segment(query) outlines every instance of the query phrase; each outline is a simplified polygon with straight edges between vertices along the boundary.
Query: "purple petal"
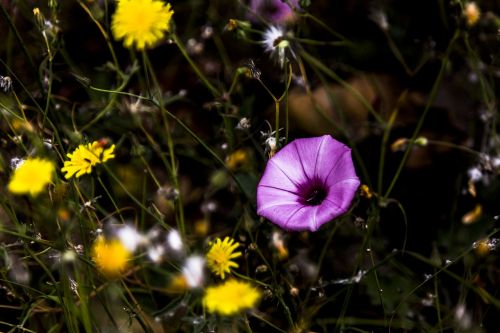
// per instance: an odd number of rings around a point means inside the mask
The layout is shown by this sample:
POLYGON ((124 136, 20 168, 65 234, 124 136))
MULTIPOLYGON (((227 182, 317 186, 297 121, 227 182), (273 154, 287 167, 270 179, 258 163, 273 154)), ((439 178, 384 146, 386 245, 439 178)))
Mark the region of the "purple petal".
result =
POLYGON ((317 160, 315 166, 315 173, 317 177, 324 181, 329 177, 337 175, 339 169, 343 171, 347 168, 354 176, 355 174, 351 156, 351 149, 345 145, 335 140, 330 135, 326 135, 322 137, 324 140, 322 145, 319 150, 317 160))
POLYGON ((349 208, 357 190, 360 184, 359 178, 350 178, 342 180, 329 188, 329 192, 323 203, 328 202, 339 208, 340 214, 338 215, 345 213, 349 208))
POLYGON ((318 178, 317 175, 316 167, 318 160, 323 154, 322 150, 329 136, 324 136, 320 137, 307 139, 298 139, 289 144, 294 147, 296 152, 296 155, 300 162, 301 167, 308 180, 312 180, 318 178))
POLYGON ((259 216, 264 212, 273 207, 281 205, 286 205, 290 204, 297 205, 299 196, 296 194, 273 187, 262 185, 258 189, 258 199, 257 203, 259 216))
MULTIPOLYGON (((299 203, 288 204, 285 203, 277 205, 262 210, 258 209, 258 214, 264 217, 285 229, 294 230, 301 230, 294 228, 297 224, 301 217, 309 212, 309 207, 303 205, 299 203)), ((302 220, 307 221, 307 218, 302 220)))
POLYGON ((314 226, 311 222, 310 231, 314 231, 318 230, 320 226, 324 224, 345 213, 346 209, 339 206, 328 200, 326 200, 317 208, 315 224, 314 226))
MULTIPOLYGON (((293 142, 279 151, 273 158, 268 161, 268 167, 275 168, 281 171, 285 175, 272 181, 274 185, 279 178, 278 182, 280 185, 283 180, 286 183, 291 182, 296 186, 295 189, 300 189, 300 185, 305 183, 309 180, 308 176, 305 172, 304 167, 301 161, 301 157, 298 152, 294 147, 293 142)), ((275 171, 271 170, 273 177, 276 176, 275 171)), ((265 171, 264 176, 266 176, 267 170, 267 166, 265 171)))
MULTIPOLYGON (((294 14, 291 8, 286 3, 281 0, 250 0, 250 7, 256 14, 261 16, 265 19, 273 22, 279 24, 284 22, 293 18, 294 14)), ((297 0, 291 0, 290 2, 294 8, 299 8, 297 0)), ((253 21, 258 21, 257 17, 250 13, 249 18, 253 21)))
POLYGON ((352 178, 357 178, 352 160, 351 153, 350 149, 339 156, 337 162, 323 180, 327 186, 332 186, 342 180, 352 178))

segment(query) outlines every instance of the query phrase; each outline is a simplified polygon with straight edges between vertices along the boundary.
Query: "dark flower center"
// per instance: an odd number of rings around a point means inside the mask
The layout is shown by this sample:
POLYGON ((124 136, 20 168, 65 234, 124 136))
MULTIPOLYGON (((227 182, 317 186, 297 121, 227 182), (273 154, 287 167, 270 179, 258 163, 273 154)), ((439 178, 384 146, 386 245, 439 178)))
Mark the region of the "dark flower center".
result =
POLYGON ((314 186, 306 191, 305 192, 305 196, 304 194, 302 198, 302 202, 304 205, 313 206, 320 205, 326 197, 327 196, 327 192, 323 187, 319 186, 314 186))

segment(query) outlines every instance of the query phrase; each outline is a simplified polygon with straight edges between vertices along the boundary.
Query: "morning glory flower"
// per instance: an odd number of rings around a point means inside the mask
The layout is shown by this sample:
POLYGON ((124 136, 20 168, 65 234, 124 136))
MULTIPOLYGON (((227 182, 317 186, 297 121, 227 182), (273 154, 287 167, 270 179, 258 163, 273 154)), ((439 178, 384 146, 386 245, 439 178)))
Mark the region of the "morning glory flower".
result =
MULTIPOLYGON (((259 15, 263 18, 271 22, 280 24, 285 23, 291 21, 295 19, 295 15, 291 7, 286 3, 281 0, 251 0, 249 5, 252 11, 259 15)), ((298 0, 291 0, 290 3, 294 8, 299 9, 298 0)), ((249 17, 252 21, 257 21, 257 17, 253 14, 250 14, 249 17)))
POLYGON ((353 165, 350 148, 335 140, 329 134, 320 137, 297 139, 287 145, 268 161, 266 168, 257 188, 257 213, 285 229, 298 231, 307 230, 316 231, 322 225, 345 213, 349 208, 360 184, 353 165))

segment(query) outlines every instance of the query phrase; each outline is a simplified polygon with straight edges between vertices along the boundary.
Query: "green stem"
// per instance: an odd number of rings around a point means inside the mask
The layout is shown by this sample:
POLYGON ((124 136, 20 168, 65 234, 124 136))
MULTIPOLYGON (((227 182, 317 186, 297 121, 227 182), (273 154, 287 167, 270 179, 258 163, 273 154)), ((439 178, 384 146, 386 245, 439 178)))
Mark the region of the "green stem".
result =
POLYGON ((280 102, 276 100, 275 101, 275 136, 276 144, 279 145, 279 130, 280 112, 280 102))
POLYGON ((377 187, 377 193, 382 193, 383 186, 384 166, 385 162, 386 152, 387 145, 392 127, 396 119, 399 112, 399 106, 404 99, 405 99, 407 95, 407 91, 404 91, 400 96, 397 103, 395 108, 391 115, 387 124, 384 129, 384 131, 381 144, 381 148, 379 160, 378 178, 377 187))
POLYGON ((312 45, 319 46, 353 46, 354 44, 350 42, 346 41, 324 41, 314 40, 303 38, 293 37, 292 40, 296 41, 302 44, 312 45))
POLYGON ((274 329, 282 333, 288 333, 284 330, 283 330, 272 323, 266 319, 262 316, 261 316, 254 312, 252 312, 251 315, 259 320, 263 322, 274 329))
POLYGON ((302 13, 298 12, 299 15, 310 19, 323 28, 331 34, 340 39, 343 41, 348 42, 352 44, 352 42, 348 41, 348 39, 344 37, 344 36, 330 28, 330 26, 324 23, 324 22, 317 18, 313 15, 309 13, 305 13, 301 14, 302 13))
POLYGON ((144 210, 156 220, 157 222, 168 230, 170 227, 159 217, 151 212, 151 210, 147 208, 149 207, 144 206, 142 202, 135 197, 119 179, 111 170, 106 164, 103 164, 103 166, 107 172, 110 176, 122 189, 140 208, 144 210))
POLYGON ((210 91, 214 97, 218 97, 221 95, 219 91, 212 85, 201 71, 188 54, 182 43, 174 32, 171 36, 180 51, 184 57, 188 62, 197 75, 204 84, 210 91))
POLYGON ((394 176, 389 187, 383 197, 384 200, 389 196, 393 189, 412 150, 413 146, 423 124, 427 114, 430 109, 432 104, 436 97, 449 60, 450 52, 451 54, 452 47, 459 36, 459 31, 457 30, 451 40, 448 47, 445 55, 442 61, 441 67, 438 74, 430 93, 426 106, 416 126, 407 148, 406 149, 402 159, 394 176))
POLYGON ((119 92, 125 88, 128 83, 129 79, 129 78, 123 80, 119 87, 115 90, 110 91, 92 87, 89 88, 92 90, 103 92, 109 92, 112 94, 110 100, 106 106, 90 121, 87 124, 80 128, 80 131, 83 132, 94 125, 96 123, 105 115, 110 111, 113 109, 117 99, 118 93, 119 92))
MULTIPOLYGON (((3 5, 0 6, 2 13, 2 14, 7 21, 10 28, 11 28, 15 35, 17 40, 21 47, 22 52, 24 53, 33 72, 37 72, 37 69, 32 58, 29 53, 25 43, 10 16, 3 5)), ((44 93, 43 85, 41 81, 39 79, 37 82, 39 86, 40 92, 44 93)))
MULTIPOLYGON (((438 320, 439 330, 441 332, 443 332, 442 318, 441 311, 439 296, 439 281, 437 277, 436 277, 432 280, 434 280, 434 290, 435 304, 436 312, 438 320)), ((436 270, 436 268, 435 267, 434 270, 434 274, 436 270)))
POLYGON ((42 130, 42 132, 45 127, 45 124, 47 117, 50 105, 52 88, 53 77, 52 66, 53 66, 52 57, 50 54, 50 48, 47 42, 47 47, 49 51, 49 55, 48 62, 49 60, 48 79, 48 85, 46 103, 45 108, 43 113, 42 130))
POLYGON ((114 207, 120 218, 123 224, 125 224, 125 221, 121 213, 120 209, 117 204, 113 197, 106 187, 101 178, 99 174, 97 177, 97 178, 100 185, 101 185, 109 199, 114 207))
POLYGON ((92 13, 88 7, 80 0, 77 0, 79 4, 88 15, 91 19, 96 25, 104 38, 109 50, 117 71, 117 79, 120 75, 119 68, 119 63, 117 58, 113 47, 110 40, 109 35, 97 19, 95 19, 92 13))
POLYGON ((175 188, 179 194, 176 200, 177 226, 181 235, 185 238, 185 231, 184 210, 182 196, 180 189, 178 177, 177 163, 174 150, 174 143, 171 134, 170 126, 166 114, 167 110, 164 108, 160 86, 153 67, 145 51, 144 50, 143 55, 144 62, 146 66, 146 74, 148 71, 155 87, 158 91, 159 106, 162 119, 165 130, 165 134, 170 160, 171 179, 175 188))

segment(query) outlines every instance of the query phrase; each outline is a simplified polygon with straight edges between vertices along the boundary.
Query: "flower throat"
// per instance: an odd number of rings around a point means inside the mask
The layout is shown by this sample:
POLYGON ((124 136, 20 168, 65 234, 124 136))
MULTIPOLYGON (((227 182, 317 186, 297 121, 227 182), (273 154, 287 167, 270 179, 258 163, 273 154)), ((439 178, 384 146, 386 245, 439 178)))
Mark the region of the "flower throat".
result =
POLYGON ((313 206, 320 205, 326 197, 327 195, 327 191, 323 188, 319 186, 315 186, 310 189, 306 191, 304 196, 302 198, 302 203, 309 206, 313 206))

